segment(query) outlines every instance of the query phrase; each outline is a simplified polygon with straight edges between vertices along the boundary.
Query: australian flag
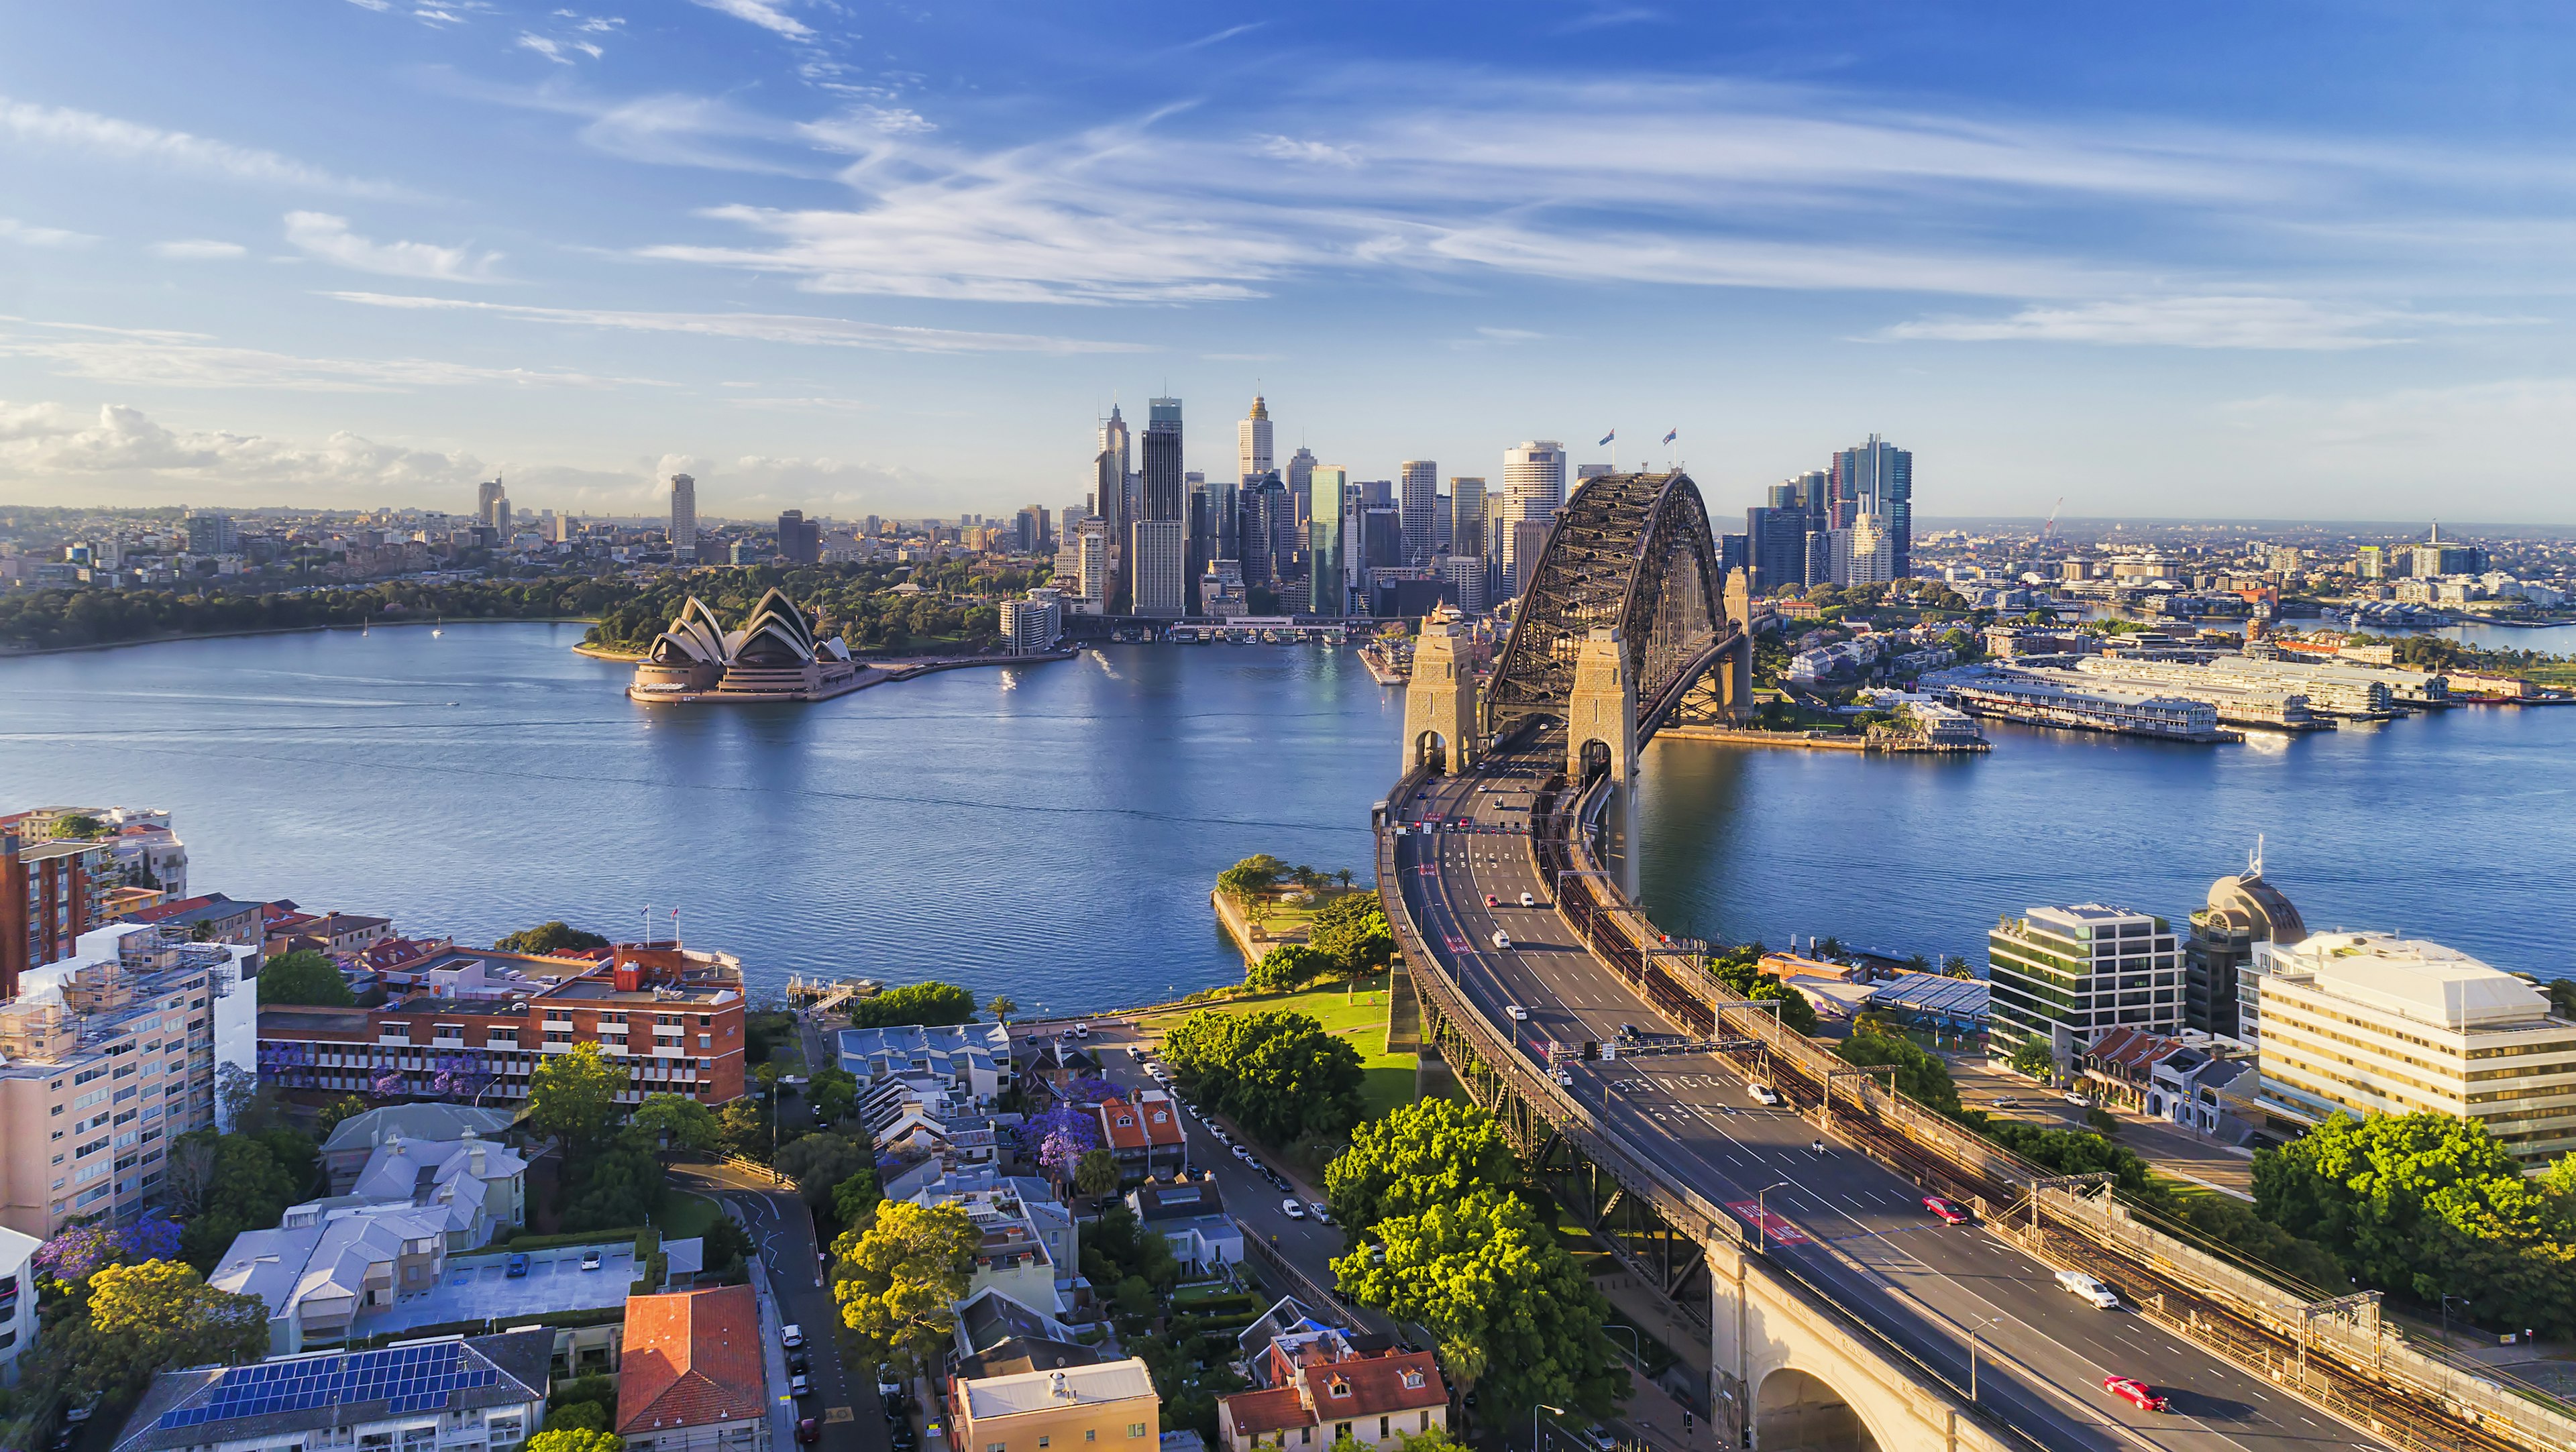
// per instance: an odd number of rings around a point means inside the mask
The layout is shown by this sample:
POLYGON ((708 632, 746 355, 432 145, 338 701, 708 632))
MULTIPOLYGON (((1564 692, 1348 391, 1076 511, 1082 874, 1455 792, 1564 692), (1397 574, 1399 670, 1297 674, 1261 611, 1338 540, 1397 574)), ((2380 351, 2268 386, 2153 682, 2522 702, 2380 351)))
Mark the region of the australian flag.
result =
POLYGON ((1677 441, 1678 432, 1677 428, 1669 431, 1662 441, 1664 444, 1669 446, 1677 441))
POLYGON ((1615 429, 1600 440, 1598 446, 1606 446, 1612 443, 1615 439, 1615 429))

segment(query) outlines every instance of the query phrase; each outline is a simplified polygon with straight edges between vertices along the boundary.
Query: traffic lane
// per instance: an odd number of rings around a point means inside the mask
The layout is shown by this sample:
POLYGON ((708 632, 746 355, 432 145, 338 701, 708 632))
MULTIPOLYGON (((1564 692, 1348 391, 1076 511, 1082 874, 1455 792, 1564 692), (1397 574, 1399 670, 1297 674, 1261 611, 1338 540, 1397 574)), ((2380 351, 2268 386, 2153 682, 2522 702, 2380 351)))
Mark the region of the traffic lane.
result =
MULTIPOLYGON (((794 1404, 793 1419, 816 1418, 821 1452, 886 1452, 890 1450, 872 1368, 845 1367, 838 1352, 838 1311, 825 1286, 810 1214, 796 1196, 735 1189, 725 1193, 746 1215, 781 1322, 799 1325, 804 1331, 812 1394, 794 1404)), ((787 1395, 782 1386, 773 1395, 787 1395)))
MULTIPOLYGON (((1301 1251, 1327 1260, 1342 1249, 1339 1232, 1319 1225, 1310 1217, 1301 1221, 1287 1217, 1281 1203, 1284 1198, 1321 1199, 1320 1193, 1309 1196, 1290 1174, 1294 1196, 1284 1196, 1211 1134, 1206 1122, 1194 1110, 1181 1113, 1189 1163, 1193 1169, 1215 1169, 1220 1197, 1226 1211, 1283 1250, 1301 1251)), ((1161 1087, 1134 1061, 1122 1054, 1104 1058, 1105 1075, 1112 1083, 1131 1092, 1144 1087, 1161 1087)), ((1247 1144, 1246 1148, 1264 1163, 1272 1162, 1247 1144)), ((1289 1175, 1284 1163, 1272 1166, 1289 1175)))

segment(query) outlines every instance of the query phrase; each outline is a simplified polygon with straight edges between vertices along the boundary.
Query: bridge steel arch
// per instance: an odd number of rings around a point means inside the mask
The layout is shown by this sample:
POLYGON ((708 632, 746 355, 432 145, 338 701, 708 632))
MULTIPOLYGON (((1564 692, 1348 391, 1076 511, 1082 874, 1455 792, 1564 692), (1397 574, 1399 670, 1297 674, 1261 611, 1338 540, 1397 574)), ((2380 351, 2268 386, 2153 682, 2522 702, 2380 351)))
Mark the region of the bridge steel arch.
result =
POLYGON ((1702 496, 1688 474, 1677 472, 1604 475, 1586 480, 1558 511, 1484 695, 1482 726, 1490 740, 1537 716, 1565 720, 1584 643, 1600 628, 1615 629, 1624 645, 1638 703, 1637 737, 1642 743, 1693 682, 1742 634, 1743 622, 1729 619, 1717 551, 1702 496))

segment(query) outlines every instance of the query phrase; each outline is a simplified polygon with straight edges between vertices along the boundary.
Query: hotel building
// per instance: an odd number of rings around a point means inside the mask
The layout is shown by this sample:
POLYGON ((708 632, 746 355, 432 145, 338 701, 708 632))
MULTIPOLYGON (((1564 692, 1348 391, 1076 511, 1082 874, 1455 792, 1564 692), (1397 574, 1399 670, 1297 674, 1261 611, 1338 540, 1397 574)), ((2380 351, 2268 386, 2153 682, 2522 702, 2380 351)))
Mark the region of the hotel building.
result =
POLYGON ((2258 943, 2240 979, 2245 1031, 2257 1041, 2260 1108, 2293 1133, 2334 1114, 2435 1112, 2480 1122, 2512 1154, 2534 1167, 2576 1148, 2576 1023, 2550 1016, 2547 998, 2527 981, 2440 944, 2377 933, 2330 932, 2290 944, 2258 943))
POLYGON ((2071 906, 2031 908, 2021 919, 2004 919, 1988 934, 1991 981, 1990 1057, 2006 1060, 2025 1040, 2043 1043, 2061 1067, 2072 1064, 2103 1030, 2124 1026, 2168 1036, 2180 1029, 2183 1007, 2177 939, 2166 919, 2098 903, 2071 906))

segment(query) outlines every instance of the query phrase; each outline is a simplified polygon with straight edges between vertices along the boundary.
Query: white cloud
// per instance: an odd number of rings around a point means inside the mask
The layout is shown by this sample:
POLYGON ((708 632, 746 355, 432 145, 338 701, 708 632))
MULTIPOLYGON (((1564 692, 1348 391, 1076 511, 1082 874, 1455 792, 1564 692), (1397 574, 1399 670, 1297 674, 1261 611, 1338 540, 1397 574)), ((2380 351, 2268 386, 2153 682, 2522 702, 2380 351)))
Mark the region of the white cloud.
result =
POLYGON ((562 53, 565 47, 554 40, 523 31, 516 42, 518 47, 530 50, 556 63, 569 66, 575 63, 562 53))
POLYGON ((392 8, 391 0, 348 0, 348 2, 361 8, 380 13, 387 12, 392 8))
POLYGON ((1359 157, 1348 148, 1313 140, 1303 140, 1280 135, 1259 137, 1262 152, 1268 156, 1284 160, 1352 167, 1359 165, 1359 157))
POLYGON ((28 144, 156 163, 196 176, 365 196, 395 196, 399 189, 381 183, 344 178, 270 152, 71 109, 0 99, 0 131, 28 144))
POLYGON ((475 256, 469 248, 403 241, 379 244, 350 232, 346 218, 318 212, 299 211, 286 214, 285 238, 307 254, 358 271, 432 280, 474 282, 492 282, 491 270, 500 258, 496 252, 475 256))
POLYGON ((2516 320, 2459 313, 2421 313, 2362 306, 2339 306, 2295 298, 2257 295, 2215 295, 2125 299, 2068 305, 2033 305, 1999 319, 1941 318, 1912 321, 1885 329, 1884 337, 1901 340, 2069 342, 2108 345, 2146 345, 2214 349, 2345 351, 2413 340, 2388 331, 2391 327, 2496 325, 2516 320))
POLYGON ((814 33, 810 27, 788 15, 772 0, 694 0, 697 4, 732 16, 789 38, 801 40, 810 39, 814 33))
POLYGON ((559 308, 360 292, 333 292, 326 296, 370 306, 414 310, 467 310, 547 323, 688 334, 769 342, 852 347, 890 351, 957 354, 992 353, 1092 354, 1148 351, 1143 345, 1048 336, 952 330, 868 323, 814 316, 735 313, 691 313, 559 308))
POLYGON ((490 385, 602 388, 649 385, 651 380, 518 368, 496 368, 416 358, 369 360, 304 357, 220 344, 202 335, 155 330, 126 330, 74 324, 32 323, 13 331, 0 328, 0 357, 28 358, 52 364, 58 375, 137 385, 199 389, 265 389, 306 392, 408 392, 423 388, 490 385))
POLYGON ((67 248, 85 246, 98 240, 93 236, 66 229, 26 224, 10 218, 0 217, 0 239, 34 247, 49 248, 67 248))
POLYGON ((150 249, 155 255, 172 260, 215 260, 239 258, 246 254, 246 249, 240 244, 216 240, 189 239, 159 242, 151 245, 150 249))
POLYGON ((312 445, 249 433, 168 428, 132 406, 105 403, 91 416, 51 402, 16 406, 0 400, 0 467, 18 480, 39 486, 33 497, 50 497, 69 480, 88 491, 119 483, 142 491, 167 491, 199 497, 211 492, 267 503, 282 494, 369 499, 420 495, 455 488, 483 475, 483 465, 472 457, 379 442, 342 431, 312 445))

